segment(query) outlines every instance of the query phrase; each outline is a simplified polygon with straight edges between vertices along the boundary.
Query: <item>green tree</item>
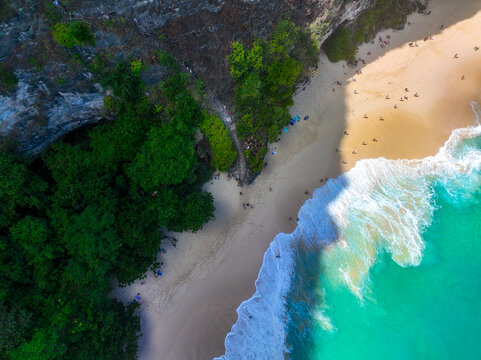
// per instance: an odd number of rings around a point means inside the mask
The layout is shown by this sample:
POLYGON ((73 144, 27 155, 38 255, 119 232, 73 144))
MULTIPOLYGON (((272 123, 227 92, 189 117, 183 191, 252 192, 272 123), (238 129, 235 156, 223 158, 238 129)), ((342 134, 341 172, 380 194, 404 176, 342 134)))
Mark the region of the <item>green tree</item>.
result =
POLYGON ((157 268, 161 265, 155 260, 160 249, 161 237, 159 226, 166 226, 167 222, 175 212, 178 201, 175 197, 173 201, 161 202, 159 200, 165 188, 161 188, 160 192, 153 196, 149 194, 137 200, 129 198, 125 199, 120 203, 119 214, 116 219, 116 228, 120 237, 122 238, 122 244, 114 264, 115 269, 115 273, 120 284, 128 284, 136 279, 145 277, 145 270, 151 268, 157 268), (160 214, 162 212, 166 212, 167 220, 162 220, 160 214))
POLYGON ((10 309, 0 303, 0 358, 5 358, 5 353, 13 349, 20 344, 25 337, 27 337, 33 314, 23 309, 10 309))
POLYGON ((140 78, 140 73, 133 68, 132 65, 126 62, 121 62, 115 66, 114 70, 104 74, 100 81, 103 86, 110 86, 114 89, 114 94, 122 100, 129 103, 137 104, 144 98, 144 86, 140 78))
POLYGON ((268 88, 275 99, 282 102, 286 97, 291 97, 294 89, 293 88, 296 80, 302 68, 301 64, 292 58, 289 58, 284 61, 275 61, 269 64, 266 69, 267 73, 265 80, 268 88))
POLYGON ((90 131, 90 143, 94 160, 104 168, 108 169, 117 170, 119 165, 125 162, 132 161, 135 157, 145 140, 146 134, 149 128, 154 121, 149 121, 129 112, 124 112, 119 114, 114 123, 104 124, 96 127, 90 131))
POLYGON ((43 197, 42 195, 47 188, 47 184, 29 171, 25 165, 18 162, 10 155, 6 153, 0 153, 0 167, 2 170, 0 173, 0 228, 4 226, 8 226, 14 219, 18 218, 20 214, 19 209, 34 208, 39 209, 42 207, 43 197))
POLYGON ((169 229, 175 231, 183 231, 187 230, 195 232, 201 229, 204 224, 215 218, 214 213, 215 208, 213 202, 213 197, 210 193, 203 191, 194 192, 185 196, 180 207, 176 217, 172 219, 168 226, 169 229))
POLYGON ((44 153, 42 157, 51 172, 51 175, 56 184, 55 196, 52 198, 53 203, 49 210, 51 214, 56 214, 52 217, 57 224, 62 218, 61 209, 80 212, 90 204, 95 204, 107 210, 111 210, 116 206, 117 200, 116 195, 110 187, 111 175, 108 168, 101 168, 88 150, 79 145, 74 145, 66 143, 58 143, 51 146, 48 152, 44 153))
POLYGON ((264 50, 262 41, 260 39, 256 39, 253 44, 252 48, 251 49, 247 54, 247 63, 250 68, 254 70, 260 70, 263 64, 263 62, 264 50))
POLYGON ((333 34, 327 39, 324 45, 324 48, 328 57, 331 62, 336 62, 341 60, 345 60, 352 61, 356 55, 357 49, 351 42, 351 35, 350 30, 342 26, 337 28, 333 34))
POLYGON ((8 91, 13 89, 18 82, 17 78, 14 74, 11 69, 4 65, 0 63, 0 93, 8 91))
POLYGON ((53 32, 53 36, 56 41, 61 45, 68 48, 78 45, 92 44, 94 39, 93 35, 91 34, 89 25, 87 23, 80 21, 73 21, 68 24, 62 23, 57 23, 54 28, 53 32))
POLYGON ((114 226, 115 218, 113 214, 104 212, 93 206, 88 206, 81 214, 73 217, 63 239, 67 250, 70 256, 69 262, 66 269, 65 276, 66 280, 78 286, 85 286, 103 281, 106 274, 108 274, 112 267, 121 245, 121 241, 116 232, 114 226))
POLYGON ((193 143, 191 138, 176 132, 172 126, 165 125, 151 129, 147 135, 147 140, 138 154, 135 160, 129 168, 128 173, 131 179, 142 187, 145 191, 150 192, 154 191, 163 185, 172 185, 179 184, 185 181, 191 182, 195 180, 194 170, 197 165, 193 143))
POLYGON ((30 216, 26 216, 10 228, 11 238, 15 245, 22 250, 29 265, 33 266, 33 275, 36 285, 41 289, 45 289, 52 285, 50 281, 50 276, 54 266, 53 261, 56 258, 55 253, 58 248, 54 242, 50 239, 52 235, 50 231, 46 220, 30 216))
POLYGON ((37 329, 32 339, 23 343, 18 347, 8 352, 8 360, 23 360, 27 359, 32 360, 52 360, 59 359, 66 351, 66 346, 60 343, 58 335, 56 333, 46 329, 37 329))
POLYGON ((206 136, 211 146, 212 156, 211 165, 221 171, 227 171, 237 158, 237 153, 233 143, 228 129, 222 121, 221 119, 213 115, 204 113, 204 119, 200 126, 201 130, 206 136))
POLYGON ((262 92, 263 83, 258 73, 252 71, 243 81, 239 83, 236 89, 235 96, 236 94, 236 103, 240 109, 246 109, 255 108, 262 100, 262 92))
POLYGON ((158 60, 161 65, 163 65, 169 69, 174 71, 178 71, 179 67, 174 57, 168 52, 164 50, 159 50, 155 53, 157 53, 158 60))
POLYGON ((234 79, 241 79, 248 69, 248 63, 246 59, 246 53, 244 45, 239 42, 233 42, 232 45, 232 53, 228 56, 228 60, 230 64, 230 72, 234 79))

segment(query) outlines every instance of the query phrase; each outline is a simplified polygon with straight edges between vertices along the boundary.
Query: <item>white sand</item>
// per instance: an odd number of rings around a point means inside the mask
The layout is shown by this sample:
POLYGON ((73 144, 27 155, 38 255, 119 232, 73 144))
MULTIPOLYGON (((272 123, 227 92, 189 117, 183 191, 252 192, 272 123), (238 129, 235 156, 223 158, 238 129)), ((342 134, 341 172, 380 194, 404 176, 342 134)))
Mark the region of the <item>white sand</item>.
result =
POLYGON ((362 68, 362 75, 355 75, 354 69, 343 67, 343 63, 332 64, 321 54, 318 73, 304 90, 297 93, 291 114, 310 115, 309 121, 301 121, 271 147, 278 155, 267 155, 268 166, 254 184, 240 189, 234 180, 227 181, 225 174, 205 187, 215 195, 216 219, 197 234, 180 234, 177 248, 165 244, 168 253, 160 257, 164 264, 162 278, 147 278, 143 286, 139 282, 128 288, 115 291, 118 298, 128 301, 139 291, 143 299, 141 310, 143 336, 140 340, 140 360, 201 360, 224 354, 224 337, 237 319, 236 309, 242 301, 251 296, 265 250, 278 232, 290 232, 295 228, 297 212, 313 190, 321 185, 320 179, 337 176, 352 167, 358 159, 383 156, 390 158, 420 158, 435 154, 454 128, 473 124, 470 101, 481 101, 481 51, 473 52, 473 46, 481 46, 481 0, 432 0, 429 17, 418 14, 409 17, 410 24, 402 32, 384 31, 381 36, 391 35, 391 44, 383 49, 376 43, 364 45, 357 54, 367 62, 362 68), (242 203, 251 203, 255 207, 242 210, 242 203), (342 81, 344 86, 330 85, 337 80, 342 81), (408 101, 399 102, 399 97, 408 95, 408 101), (408 47, 411 41, 418 43, 418 47, 408 47), (433 40, 423 41, 425 36, 433 36, 433 40), (346 85, 346 80, 353 78, 357 80, 346 85), (345 129, 350 136, 342 135, 345 129), (459 59, 452 58, 457 52, 459 59))

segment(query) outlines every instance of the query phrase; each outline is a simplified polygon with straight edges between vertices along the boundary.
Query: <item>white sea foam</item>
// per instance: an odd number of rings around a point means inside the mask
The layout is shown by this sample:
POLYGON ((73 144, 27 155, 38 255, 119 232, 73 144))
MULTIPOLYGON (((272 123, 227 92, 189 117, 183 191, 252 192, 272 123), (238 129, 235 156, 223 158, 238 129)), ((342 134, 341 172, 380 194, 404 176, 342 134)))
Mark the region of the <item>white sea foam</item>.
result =
MULTIPOLYGON (((329 277, 338 279, 339 283, 347 287, 362 300, 370 269, 376 260, 379 250, 390 253, 394 261, 403 267, 418 265, 422 259, 424 244, 421 236, 423 229, 430 225, 433 208, 431 200, 433 183, 481 169, 481 150, 472 148, 460 154, 459 148, 464 140, 481 136, 480 107, 475 102, 471 105, 476 116, 477 126, 455 130, 437 155, 420 160, 405 160, 369 159, 359 161, 353 169, 336 179, 331 179, 323 186, 315 191, 312 197, 300 209, 298 226, 292 234, 278 234, 264 255, 264 260, 256 282, 256 292, 251 298, 243 302, 237 310, 238 319, 225 339, 226 354, 214 360, 282 359, 288 350, 285 342, 288 317, 286 310, 286 297, 290 289, 296 258, 296 250, 299 246, 308 249, 314 246, 324 246, 324 263, 329 264, 323 271, 330 272, 329 277)), ((328 330, 336 327, 321 308, 316 315, 328 330)))

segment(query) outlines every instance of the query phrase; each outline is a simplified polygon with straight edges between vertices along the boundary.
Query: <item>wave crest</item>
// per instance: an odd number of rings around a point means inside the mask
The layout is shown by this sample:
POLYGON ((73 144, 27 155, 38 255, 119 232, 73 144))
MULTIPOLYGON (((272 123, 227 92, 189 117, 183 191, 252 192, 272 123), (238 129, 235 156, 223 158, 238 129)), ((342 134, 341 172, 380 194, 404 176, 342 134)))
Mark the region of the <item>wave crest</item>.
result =
MULTIPOLYGON (((297 251, 300 246, 306 250, 323 247, 323 270, 328 272, 327 276, 346 286, 362 301, 370 269, 376 260, 379 252, 384 251, 390 253, 394 261, 401 266, 416 266, 421 262, 425 245, 421 237, 422 232, 430 223, 434 209, 432 201, 434 183, 481 169, 481 151, 478 146, 468 142, 481 136, 480 115, 479 105, 472 103, 478 126, 455 130, 437 155, 420 160, 388 160, 384 158, 361 160, 348 172, 335 179, 331 179, 323 186, 314 191, 312 199, 307 200, 300 210, 298 225, 292 234, 278 234, 270 245, 264 256, 263 264, 256 281, 256 292, 251 298, 243 302, 237 310, 238 319, 225 339, 226 354, 214 360, 273 359, 282 359, 289 350, 286 344, 286 331, 289 318, 286 308, 286 297, 293 283, 297 251)), ((320 308, 317 314, 328 330, 336 327, 320 308)))

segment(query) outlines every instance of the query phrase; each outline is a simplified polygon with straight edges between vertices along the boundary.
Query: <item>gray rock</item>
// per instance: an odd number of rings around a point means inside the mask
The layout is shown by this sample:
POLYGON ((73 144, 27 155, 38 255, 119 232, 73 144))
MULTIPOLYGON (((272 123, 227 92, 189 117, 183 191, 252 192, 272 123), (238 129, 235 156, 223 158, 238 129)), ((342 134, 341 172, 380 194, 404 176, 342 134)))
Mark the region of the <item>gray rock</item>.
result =
POLYGON ((103 105, 103 94, 99 92, 85 93, 51 93, 46 85, 42 81, 31 84, 29 74, 16 73, 20 79, 14 93, 10 96, 0 96, 0 136, 12 138, 19 143, 19 151, 30 154, 37 154, 49 144, 71 131, 89 123, 97 122, 105 117, 103 105))

